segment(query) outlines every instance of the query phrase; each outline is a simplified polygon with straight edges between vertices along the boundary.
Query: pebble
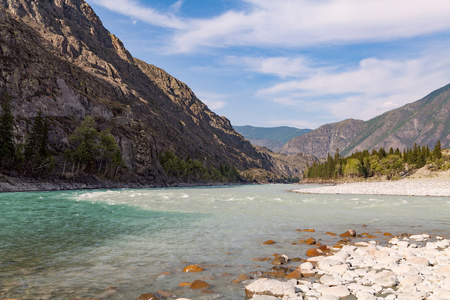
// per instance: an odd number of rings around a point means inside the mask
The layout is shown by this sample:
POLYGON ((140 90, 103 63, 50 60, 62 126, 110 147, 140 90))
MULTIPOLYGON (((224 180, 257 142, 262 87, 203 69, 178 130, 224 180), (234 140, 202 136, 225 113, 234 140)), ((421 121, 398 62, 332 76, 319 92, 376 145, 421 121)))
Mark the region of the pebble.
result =
POLYGON ((399 239, 397 236, 388 241, 389 246, 382 246, 369 242, 360 246, 346 245, 333 255, 325 256, 311 257, 297 267, 300 273, 315 273, 315 279, 302 278, 286 281, 264 278, 258 279, 246 286, 246 295, 252 299, 308 299, 323 300, 355 298, 361 300, 378 300, 383 294, 383 300, 422 299, 437 300, 450 298, 450 241, 444 238, 433 239, 429 234, 421 234, 399 239))

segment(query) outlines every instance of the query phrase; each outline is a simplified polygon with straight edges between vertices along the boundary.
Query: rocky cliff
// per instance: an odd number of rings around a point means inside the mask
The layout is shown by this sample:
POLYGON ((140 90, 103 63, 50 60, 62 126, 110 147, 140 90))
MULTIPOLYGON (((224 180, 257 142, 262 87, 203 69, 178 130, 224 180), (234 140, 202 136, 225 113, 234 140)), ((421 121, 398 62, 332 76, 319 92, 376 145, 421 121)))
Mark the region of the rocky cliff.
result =
POLYGON ((326 158, 329 153, 332 157, 338 147, 341 150, 347 148, 353 140, 356 134, 360 132, 367 125, 361 120, 348 119, 337 123, 327 124, 320 127, 319 128, 301 136, 296 137, 288 142, 280 149, 280 153, 291 155, 301 153, 311 154, 319 158, 326 158))
POLYGON ((169 150, 183 158, 197 158, 206 166, 232 165, 240 169, 261 168, 271 171, 277 171, 275 166, 257 151, 241 135, 234 131, 229 121, 209 110, 185 84, 171 76, 161 69, 133 57, 124 47, 120 40, 103 27, 102 22, 84 0, 0 0, 0 63, 1 67, 0 92, 10 94, 14 115, 18 124, 16 136, 20 140, 30 128, 30 121, 40 109, 50 119, 50 148, 56 155, 68 146, 68 136, 86 115, 94 116, 101 129, 109 128, 119 144, 126 166, 136 175, 162 184, 166 179, 158 160, 158 154, 169 150))

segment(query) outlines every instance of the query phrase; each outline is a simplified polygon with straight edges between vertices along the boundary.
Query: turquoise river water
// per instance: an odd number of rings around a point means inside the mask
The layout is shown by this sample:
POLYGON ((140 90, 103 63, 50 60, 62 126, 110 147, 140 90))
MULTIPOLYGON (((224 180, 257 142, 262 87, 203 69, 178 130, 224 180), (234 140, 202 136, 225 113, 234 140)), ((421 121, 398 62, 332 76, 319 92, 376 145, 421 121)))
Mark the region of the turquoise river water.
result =
POLYGON ((271 269, 271 261, 258 261, 254 258, 272 257, 274 253, 286 254, 290 257, 306 258, 305 253, 310 246, 295 244, 299 239, 313 237, 323 243, 333 245, 338 239, 325 234, 328 230, 339 234, 351 228, 359 233, 368 232, 381 237, 383 232, 439 235, 450 237, 450 197, 367 196, 343 195, 312 195, 292 193, 288 191, 302 186, 286 185, 254 185, 248 186, 145 189, 8 193, 0 194, 0 298, 35 299, 53 299, 92 298, 133 300, 145 293, 161 290, 170 291, 174 296, 195 299, 245 299, 244 284, 230 284, 240 273, 263 272, 271 269), (178 286, 182 282, 191 282, 199 278, 211 284, 209 293, 178 286), (182 273, 183 268, 190 264, 200 264, 206 271, 199 273, 182 273), (295 231, 313 227, 317 232, 309 233, 295 231), (268 239, 276 241, 275 245, 262 245, 268 239))

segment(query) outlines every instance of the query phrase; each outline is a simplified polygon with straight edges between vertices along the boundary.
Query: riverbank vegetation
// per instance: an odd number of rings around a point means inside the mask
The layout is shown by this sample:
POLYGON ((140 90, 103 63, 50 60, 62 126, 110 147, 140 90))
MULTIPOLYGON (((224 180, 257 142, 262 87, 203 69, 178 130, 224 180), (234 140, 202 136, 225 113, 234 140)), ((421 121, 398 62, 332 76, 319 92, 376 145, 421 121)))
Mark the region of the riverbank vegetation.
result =
POLYGON ((448 155, 443 155, 440 141, 438 141, 432 151, 428 146, 420 146, 416 144, 411 148, 404 149, 402 152, 398 149, 390 148, 388 152, 383 148, 375 149, 370 152, 368 150, 356 152, 347 157, 341 157, 338 148, 333 158, 329 154, 326 161, 319 163, 314 163, 306 169, 305 174, 308 181, 335 181, 352 179, 352 180, 375 177, 384 177, 387 179, 399 179, 404 176, 411 174, 416 170, 428 164, 432 170, 445 170, 450 169, 450 160, 448 155))

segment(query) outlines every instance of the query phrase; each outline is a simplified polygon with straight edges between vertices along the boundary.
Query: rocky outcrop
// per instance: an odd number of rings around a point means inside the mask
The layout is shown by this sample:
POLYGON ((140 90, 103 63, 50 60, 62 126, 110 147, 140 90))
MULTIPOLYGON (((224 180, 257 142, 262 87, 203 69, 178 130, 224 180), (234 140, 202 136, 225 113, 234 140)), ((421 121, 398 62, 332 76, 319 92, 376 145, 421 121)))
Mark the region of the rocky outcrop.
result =
POLYGON ((311 154, 319 158, 325 158, 329 155, 333 156, 338 148, 341 150, 347 148, 351 143, 356 135, 365 128, 365 123, 361 120, 349 119, 336 123, 323 125, 319 128, 308 133, 297 137, 289 141, 280 149, 280 153, 291 155, 301 153, 311 154))
POLYGON ((0 0, 0 62, 2 73, 0 80, 0 92, 10 94, 14 117, 18 123, 16 136, 22 140, 29 128, 32 120, 40 109, 50 119, 50 148, 55 153, 61 153, 68 145, 68 136, 86 115, 94 116, 101 130, 109 127, 120 146, 126 166, 135 174, 160 183, 168 181, 158 161, 158 154, 169 150, 184 159, 191 158, 199 159, 204 165, 217 167, 222 164, 235 166, 239 169, 261 168, 270 171, 276 168, 273 164, 252 147, 250 143, 234 130, 228 120, 210 111, 184 83, 171 76, 161 69, 132 57, 117 37, 106 30, 90 6, 82 0, 54 0, 48 1, 0 0))

